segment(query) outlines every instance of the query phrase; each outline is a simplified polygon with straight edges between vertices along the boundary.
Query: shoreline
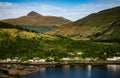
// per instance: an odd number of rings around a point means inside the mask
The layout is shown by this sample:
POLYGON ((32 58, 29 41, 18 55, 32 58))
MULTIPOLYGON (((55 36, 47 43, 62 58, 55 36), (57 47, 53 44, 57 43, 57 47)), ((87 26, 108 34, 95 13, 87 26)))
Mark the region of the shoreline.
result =
POLYGON ((5 74, 4 72, 2 73, 0 72, 0 78, 12 78, 16 77, 14 76, 18 74, 20 77, 21 77, 28 74, 39 71, 40 70, 43 68, 47 67, 48 66, 57 65, 55 66, 60 65, 120 65, 120 64, 119 60, 118 62, 51 62, 47 63, 49 62, 45 63, 16 63, 18 62, 14 63, 16 62, 12 63, 14 62, 0 63, 0 71, 2 70, 7 72, 10 74, 5 74))
POLYGON ((26 66, 22 65, 18 65, 17 69, 15 65, 12 65, 15 67, 7 67, 7 64, 5 68, 5 65, 4 67, 0 66, 0 78, 15 78, 17 74, 20 78, 21 77, 28 74, 39 71, 40 70, 45 67, 47 66, 43 66, 39 65, 41 66, 37 66, 25 65, 26 66), (7 75, 6 73, 7 71, 7 75))
POLYGON ((31 63, 17 62, 0 62, 0 66, 2 64, 10 64, 23 65, 64 65, 69 64, 67 65, 72 64, 85 64, 85 65, 89 64, 93 65, 97 65, 102 64, 100 65, 105 64, 115 64, 120 65, 120 61, 113 61, 115 62, 111 61, 101 61, 103 62, 99 61, 97 62, 51 62, 37 63, 31 63))

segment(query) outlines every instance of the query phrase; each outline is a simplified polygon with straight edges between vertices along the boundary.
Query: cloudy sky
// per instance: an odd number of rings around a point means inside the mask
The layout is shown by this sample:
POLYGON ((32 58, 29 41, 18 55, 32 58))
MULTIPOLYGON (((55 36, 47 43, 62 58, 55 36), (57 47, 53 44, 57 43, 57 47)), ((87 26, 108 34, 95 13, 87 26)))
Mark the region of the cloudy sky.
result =
POLYGON ((44 15, 61 16, 71 20, 74 21, 78 19, 82 18, 88 15, 89 14, 97 12, 101 10, 114 7, 119 6, 120 6, 120 0, 0 0, 0 20, 10 18, 14 18, 26 15, 27 13, 31 11, 35 11, 43 15, 44 15))

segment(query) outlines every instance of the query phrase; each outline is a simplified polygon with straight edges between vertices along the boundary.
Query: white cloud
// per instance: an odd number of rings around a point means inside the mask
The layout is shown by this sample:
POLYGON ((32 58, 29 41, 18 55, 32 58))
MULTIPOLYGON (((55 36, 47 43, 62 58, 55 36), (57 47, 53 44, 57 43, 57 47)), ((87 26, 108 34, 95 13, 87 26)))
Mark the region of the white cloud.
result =
POLYGON ((40 5, 40 9, 41 9, 45 11, 53 10, 60 11, 58 10, 63 11, 67 10, 59 7, 53 6, 42 4, 40 5))
POLYGON ((61 6, 57 6, 49 5, 38 3, 25 4, 21 4, 6 2, 0 2, 0 19, 12 18, 19 17, 25 15, 29 12, 31 11, 35 11, 44 15, 49 15, 58 16, 62 16, 71 20, 76 20, 84 17, 88 15, 89 14, 100 11, 101 10, 117 6, 119 6, 120 2, 116 3, 107 4, 106 6, 106 3, 90 3, 82 4, 74 6, 69 6, 69 8, 67 7, 61 6))
POLYGON ((24 8, 22 11, 23 6, 21 9, 20 6, 20 5, 8 2, 0 2, 0 19, 10 18, 15 17, 21 15, 23 15, 23 13, 20 13, 24 11, 24 8))
POLYGON ((5 2, 0 2, 0 8, 8 7, 13 5, 13 3, 5 2))

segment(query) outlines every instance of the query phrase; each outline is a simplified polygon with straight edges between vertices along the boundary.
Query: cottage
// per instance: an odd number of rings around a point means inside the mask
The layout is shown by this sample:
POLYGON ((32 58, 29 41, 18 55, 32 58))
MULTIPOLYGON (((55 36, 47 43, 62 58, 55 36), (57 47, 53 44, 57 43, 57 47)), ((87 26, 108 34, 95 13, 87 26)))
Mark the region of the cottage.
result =
POLYGON ((32 58, 34 59, 29 59, 28 62, 37 63, 41 62, 45 62, 47 60, 38 58, 32 58))
POLYGON ((7 57, 6 62, 11 62, 13 60, 9 58, 8 59, 7 57))
POLYGON ((108 61, 115 61, 120 60, 120 57, 115 57, 111 58, 107 58, 108 61))
POLYGON ((46 60, 44 59, 39 59, 39 62, 46 62, 46 60))
POLYGON ((68 56, 67 58, 63 58, 60 60, 65 61, 69 61, 70 59, 68 56))
POLYGON ((77 60, 75 61, 79 60, 79 57, 75 57, 71 60, 77 60))
POLYGON ((79 55, 80 55, 84 54, 81 52, 76 53, 79 55))

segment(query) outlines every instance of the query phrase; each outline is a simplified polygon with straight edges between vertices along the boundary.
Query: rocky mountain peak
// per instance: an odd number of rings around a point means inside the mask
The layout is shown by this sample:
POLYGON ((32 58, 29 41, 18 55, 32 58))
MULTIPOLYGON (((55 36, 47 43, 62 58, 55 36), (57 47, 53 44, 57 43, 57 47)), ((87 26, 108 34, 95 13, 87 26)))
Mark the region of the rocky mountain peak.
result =
POLYGON ((32 11, 28 13, 27 16, 42 16, 42 15, 34 11, 32 11))

